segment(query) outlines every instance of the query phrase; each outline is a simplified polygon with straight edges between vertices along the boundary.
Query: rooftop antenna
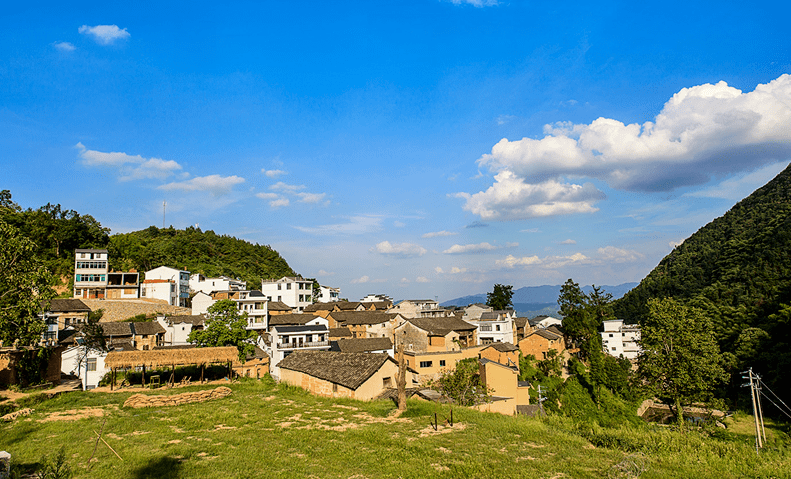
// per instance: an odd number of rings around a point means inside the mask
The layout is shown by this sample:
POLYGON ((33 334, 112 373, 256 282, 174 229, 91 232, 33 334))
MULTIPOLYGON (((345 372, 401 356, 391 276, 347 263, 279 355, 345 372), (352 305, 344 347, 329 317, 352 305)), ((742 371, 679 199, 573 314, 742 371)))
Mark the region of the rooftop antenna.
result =
POLYGON ((164 230, 165 226, 165 221, 166 205, 166 201, 163 200, 163 225, 162 227, 164 230))

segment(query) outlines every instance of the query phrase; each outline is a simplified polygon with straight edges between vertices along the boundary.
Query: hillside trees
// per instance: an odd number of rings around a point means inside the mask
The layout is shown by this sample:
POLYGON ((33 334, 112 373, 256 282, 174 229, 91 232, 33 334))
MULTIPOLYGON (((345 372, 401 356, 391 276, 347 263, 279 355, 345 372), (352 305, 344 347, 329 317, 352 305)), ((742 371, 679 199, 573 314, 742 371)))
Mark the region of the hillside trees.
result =
POLYGON ((719 348, 711 333, 711 322, 699 309, 685 306, 670 298, 661 300, 653 299, 648 302, 648 312, 641 324, 641 337, 640 344, 643 351, 638 360, 638 375, 657 391, 660 396, 671 400, 679 423, 683 421, 683 405, 696 401, 709 399, 717 386, 726 380, 727 376, 723 368, 719 348))
POLYGON ((18 230, 0 219, 0 282, 0 338, 6 346, 18 341, 19 345, 31 345, 39 340, 45 328, 44 321, 38 316, 43 301, 46 307, 54 294, 50 287, 51 275, 35 254, 36 245, 18 230))

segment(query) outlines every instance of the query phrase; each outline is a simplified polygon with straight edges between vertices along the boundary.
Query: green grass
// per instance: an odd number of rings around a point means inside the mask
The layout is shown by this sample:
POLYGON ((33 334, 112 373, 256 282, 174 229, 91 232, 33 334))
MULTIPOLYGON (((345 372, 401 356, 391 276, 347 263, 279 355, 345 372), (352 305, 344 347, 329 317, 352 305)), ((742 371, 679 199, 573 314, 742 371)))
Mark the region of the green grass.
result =
MULTIPOLYGON (((463 408, 454 409, 455 428, 445 433, 435 433, 429 424, 435 411, 443 422, 449 406, 410 400, 408 411, 396 422, 387 418, 394 408, 390 401, 366 402, 317 398, 297 388, 280 386, 268 380, 230 384, 234 394, 223 399, 185 406, 134 410, 120 406, 133 393, 68 393, 33 405, 33 415, 0 426, 0 449, 10 451, 18 473, 31 472, 39 466, 43 453, 53 457, 62 445, 76 477, 107 478, 254 478, 361 478, 489 477, 572 478, 637 477, 617 473, 630 470, 623 465, 637 464, 643 478, 683 478, 790 477, 791 455, 787 449, 788 431, 773 425, 769 448, 756 456, 749 430, 742 423, 750 417, 735 418, 730 429, 677 432, 670 428, 628 425, 618 428, 590 427, 556 415, 542 420, 482 413, 463 408), (43 421, 53 413, 99 411, 104 414, 71 421, 43 421), (106 419, 103 437, 124 460, 120 460, 101 442, 89 471, 88 462, 96 442, 96 434, 106 419)), ((213 387, 204 385, 175 390, 146 391, 150 394, 170 394, 213 387)))

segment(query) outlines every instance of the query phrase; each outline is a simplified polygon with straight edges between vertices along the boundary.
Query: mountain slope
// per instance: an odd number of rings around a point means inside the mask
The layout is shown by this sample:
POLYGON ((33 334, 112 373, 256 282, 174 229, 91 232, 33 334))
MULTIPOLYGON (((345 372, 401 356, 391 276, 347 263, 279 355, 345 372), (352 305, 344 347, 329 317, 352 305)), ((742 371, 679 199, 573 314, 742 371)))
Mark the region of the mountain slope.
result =
MULTIPOLYGON (((561 287, 561 285, 545 285, 539 286, 524 287, 514 290, 512 301, 517 311, 539 310, 551 306, 556 305, 561 287), (516 305, 524 305, 519 307, 516 305)), ((485 303, 487 298, 486 293, 466 296, 446 301, 440 304, 443 306, 466 306, 473 303, 485 303)), ((615 286, 602 286, 603 290, 613 295, 613 298, 620 298, 625 293, 638 284, 636 283, 625 283, 615 286)), ((583 291, 588 293, 592 290, 592 286, 583 286, 583 291)))

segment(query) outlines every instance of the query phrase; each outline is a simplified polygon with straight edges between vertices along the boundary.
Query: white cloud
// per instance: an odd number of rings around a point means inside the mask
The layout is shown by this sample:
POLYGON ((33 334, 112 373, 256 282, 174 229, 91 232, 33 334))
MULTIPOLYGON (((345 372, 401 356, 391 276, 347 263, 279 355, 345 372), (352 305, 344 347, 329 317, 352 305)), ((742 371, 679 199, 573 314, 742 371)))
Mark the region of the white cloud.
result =
POLYGON ((444 272, 442 268, 438 266, 436 267, 435 268, 435 272, 438 274, 442 274, 444 272))
POLYGON ((475 6, 473 7, 480 8, 490 6, 496 6, 500 3, 496 0, 449 0, 455 5, 466 5, 464 4, 475 6))
POLYGON ((420 276, 416 278, 416 282, 421 283, 428 283, 431 281, 425 277, 421 276, 420 276))
POLYGON ((321 276, 332 276, 336 273, 332 272, 328 272, 322 269, 321 268, 318 272, 318 275, 321 276))
POLYGON ((459 233, 455 232, 451 232, 443 230, 444 231, 432 232, 426 233, 422 235, 422 238, 427 238, 442 237, 456 235, 459 233))
POLYGON ((306 233, 318 235, 334 235, 365 234, 382 230, 381 224, 383 219, 381 216, 365 215, 354 216, 349 218, 348 222, 307 227, 295 226, 296 229, 306 233))
POLYGON ((478 244, 469 244, 463 245, 455 244, 448 249, 442 252, 444 254, 469 254, 482 253, 490 251, 499 249, 499 247, 492 245, 487 242, 483 242, 478 244))
POLYGON ((511 269, 517 266, 539 266, 546 269, 554 269, 562 267, 572 263, 591 263, 591 260, 586 256, 580 253, 576 253, 568 256, 552 256, 541 258, 535 255, 522 257, 518 258, 510 255, 503 259, 495 261, 495 265, 499 267, 503 267, 511 269))
POLYGON ((606 246, 597 250, 600 260, 607 262, 621 263, 637 261, 645 257, 644 255, 636 251, 623 249, 612 246, 606 246))
POLYGON ((405 278, 401 278, 400 283, 402 284, 406 284, 410 283, 410 280, 404 277, 405 278))
POLYGON ((76 48, 74 45, 68 42, 56 42, 52 44, 55 48, 61 51, 68 52, 74 51, 76 48))
POLYGON ((268 193, 260 192, 262 193, 257 193, 255 196, 261 199, 268 200, 272 200, 280 198, 280 196, 276 193, 268 193))
POLYGON ((359 284, 368 283, 370 279, 369 276, 365 275, 359 278, 349 281, 353 284, 359 284))
POLYGON ((124 181, 143 179, 165 179, 183 168, 175 161, 156 158, 145 158, 140 155, 130 155, 120 152, 113 152, 107 153, 88 149, 80 142, 75 146, 79 151, 79 155, 82 159, 81 163, 86 166, 95 167, 103 167, 118 168, 119 180, 124 181))
POLYGON ((410 257, 421 256, 427 252, 426 249, 416 244, 408 243, 391 243, 388 241, 384 241, 377 244, 372 250, 380 254, 393 256, 410 257))
POLYGON ((210 192, 215 196, 221 196, 230 193, 234 186, 238 184, 243 183, 245 179, 234 175, 225 177, 218 175, 209 175, 202 177, 196 177, 186 181, 180 182, 174 182, 159 186, 158 188, 167 191, 172 191, 176 190, 183 191, 206 191, 210 192))
POLYGON ((539 228, 533 228, 529 229, 525 229, 519 231, 521 232, 526 233, 536 233, 541 232, 539 228))
POLYGON ((507 257, 501 260, 496 260, 495 263, 498 266, 504 266, 510 268, 517 266, 521 266, 534 265, 541 264, 541 260, 537 256, 533 256, 517 258, 512 255, 508 255, 507 257))
POLYGON ((271 200, 269 204, 271 208, 276 209, 282 207, 289 206, 290 202, 291 201, 287 198, 277 198, 279 199, 271 200))
POLYGON ((507 123, 516 118, 515 116, 511 115, 499 115, 496 121, 498 125, 503 125, 507 123))
POLYGON ((308 193, 302 192, 296 194, 300 199, 299 201, 303 203, 314 204, 321 202, 325 197, 327 193, 308 193))
POLYGON ((282 182, 278 182, 270 186, 270 189, 276 191, 281 191, 293 193, 297 191, 305 188, 305 185, 293 185, 282 182))
POLYGON ((485 191, 471 195, 467 193, 457 193, 455 197, 466 199, 463 209, 478 215, 484 220, 515 220, 578 213, 592 213, 599 210, 593 206, 596 201, 604 199, 605 195, 589 182, 581 185, 562 183, 556 180, 550 180, 537 184, 529 184, 510 171, 502 170, 495 177, 495 184, 485 191))
POLYGON ((564 176, 599 178, 614 188, 631 191, 669 191, 682 186, 703 184, 713 176, 730 174, 785 159, 791 154, 791 75, 783 75, 770 83, 758 85, 753 92, 745 93, 722 82, 685 88, 673 95, 653 121, 626 125, 614 119, 600 118, 589 124, 559 123, 545 126, 545 137, 537 140, 528 138, 515 141, 503 139, 478 160, 478 164, 500 173, 511 173, 509 177, 534 183, 564 176))
POLYGON ((79 33, 89 35, 98 43, 104 45, 108 45, 113 43, 118 40, 130 37, 130 35, 125 28, 121 29, 116 25, 99 25, 91 27, 83 24, 78 30, 79 33))
POLYGON ((685 240, 683 239, 676 241, 671 241, 667 244, 672 248, 675 248, 679 246, 684 243, 685 240))
POLYGON ((393 226, 399 228, 405 227, 406 225, 405 223, 397 220, 393 222, 393 226))
POLYGON ((276 169, 272 170, 262 169, 262 173, 269 178, 276 178, 280 176, 288 174, 286 173, 288 172, 282 170, 276 169))
POLYGON ((559 244, 564 245, 574 245, 578 243, 575 240, 571 239, 567 239, 565 240, 560 242, 559 244))

